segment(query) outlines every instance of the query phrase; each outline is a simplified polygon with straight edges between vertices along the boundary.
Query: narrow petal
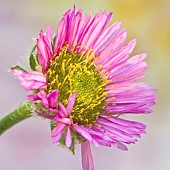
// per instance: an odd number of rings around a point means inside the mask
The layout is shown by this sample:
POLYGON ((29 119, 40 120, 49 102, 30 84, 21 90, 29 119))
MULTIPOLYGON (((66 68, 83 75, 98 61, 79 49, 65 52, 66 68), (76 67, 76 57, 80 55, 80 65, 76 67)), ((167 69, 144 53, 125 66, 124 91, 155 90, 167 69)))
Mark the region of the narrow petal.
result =
POLYGON ((58 53, 58 52, 63 46, 65 41, 66 33, 67 27, 66 29, 67 25, 67 22, 65 18, 62 18, 62 19, 59 24, 58 27, 57 31, 55 44, 54 48, 54 52, 57 53, 58 53))
POLYGON ((155 96, 154 96, 157 91, 154 89, 150 88, 148 84, 146 83, 133 83, 135 84, 131 84, 124 86, 115 86, 110 90, 108 91, 107 98, 108 100, 112 98, 114 98, 108 103, 110 103, 107 107, 107 104, 105 108, 106 112, 108 110, 112 111, 112 113, 130 113, 150 113, 151 111, 149 107, 151 107, 154 103, 155 105, 156 100, 155 96), (111 104, 113 105, 114 103, 114 106, 111 106, 111 104))
POLYGON ((81 42, 83 38, 84 33, 88 26, 89 20, 90 22, 91 15, 85 15, 85 16, 81 18, 81 20, 79 24, 79 29, 77 30, 77 34, 75 38, 75 44, 77 42, 78 43, 77 46, 77 51, 79 51, 81 42))
POLYGON ((82 144, 81 145, 82 161, 82 166, 83 170, 94 170, 94 166, 93 159, 91 151, 90 144, 87 140, 86 142, 85 142, 82 144))
POLYGON ((71 43, 69 43, 70 45, 68 49, 69 51, 73 50, 72 46, 73 48, 76 44, 77 40, 76 38, 78 37, 78 32, 80 25, 80 24, 82 20, 82 11, 81 10, 77 11, 77 12, 73 17, 71 25, 72 23, 71 27, 72 31, 72 36, 70 36, 68 41, 71 43))
MULTIPOLYGON (((97 53, 99 53, 99 59, 96 63, 98 66, 98 64, 102 64, 102 65, 110 61, 117 52, 121 47, 125 41, 127 37, 127 33, 125 29, 122 30, 118 33, 116 35, 111 41, 105 48, 102 48, 98 49, 97 53), (108 57, 105 57, 106 56, 108 57)), ((102 45, 101 47, 103 47, 102 45)))
POLYGON ((53 142, 56 143, 61 139, 65 126, 63 123, 58 122, 56 126, 53 130, 51 134, 53 142))
POLYGON ((127 151, 128 149, 125 145, 118 141, 117 140, 114 144, 114 146, 120 149, 120 150, 127 151))
POLYGON ((66 108, 67 110, 67 111, 68 116, 71 112, 74 106, 75 101, 77 93, 75 91, 70 97, 68 100, 68 103, 66 108))
POLYGON ((121 24, 122 23, 117 22, 117 23, 112 24, 109 28, 104 31, 104 32, 99 38, 96 43, 94 47, 94 52, 96 53, 100 52, 103 48, 106 48, 117 34, 120 28, 121 24))
POLYGON ((82 126, 74 125, 72 128, 86 139, 90 142, 92 142, 92 136, 82 128, 80 127, 82 126))
MULTIPOLYGON (((146 127, 144 124, 137 122, 127 120, 115 117, 107 117, 109 116, 104 117, 104 114, 102 118, 101 116, 97 121, 96 123, 98 126, 94 126, 94 130, 98 129, 98 131, 104 130, 104 134, 108 135, 112 140, 113 145, 123 150, 126 150, 126 147, 121 143, 132 144, 130 143, 134 143, 138 140, 135 138, 140 138, 141 134, 144 134, 145 132, 146 127), (100 128, 98 128, 96 127, 100 126, 100 128)), ((105 138, 100 137, 103 139, 105 138)))
POLYGON ((110 60, 106 62, 106 60, 103 64, 104 68, 108 71, 113 69, 115 66, 116 65, 117 65, 123 61, 123 60, 127 59, 128 54, 130 54, 133 50, 136 44, 136 40, 135 39, 131 41, 127 44, 127 45, 123 47, 118 51, 116 52, 118 53, 114 54, 110 60))
POLYGON ((85 47, 88 51, 88 49, 93 48, 97 40, 100 36, 110 21, 112 16, 112 13, 107 14, 103 11, 101 12, 95 16, 91 23, 90 24, 83 38, 82 44, 81 42, 82 47, 85 47))
POLYGON ((48 52, 47 51, 45 42, 40 38, 39 38, 37 42, 38 57, 39 63, 42 67, 43 72, 45 73, 47 70, 49 63, 49 59, 48 52))
POLYGON ((52 29, 50 25, 48 25, 46 31, 46 35, 49 45, 51 44, 52 38, 52 29))
POLYGON ((73 122, 73 120, 69 118, 63 118, 57 117, 53 119, 64 124, 68 126, 72 126, 71 125, 73 122))
POLYGON ((59 105, 61 109, 62 114, 61 117, 66 117, 68 114, 66 109, 62 103, 60 102, 59 101, 59 105))
POLYGON ((67 126, 67 130, 65 138, 66 147, 69 148, 71 146, 72 142, 72 136, 70 130, 69 126, 68 128, 67 126))
POLYGON ((57 134, 58 135, 52 136, 53 143, 55 143, 59 142, 60 138, 61 139, 63 131, 64 131, 64 129, 57 134))
POLYGON ((38 38, 37 43, 38 57, 39 63, 42 67, 42 69, 44 73, 46 72, 48 68, 49 62, 53 55, 52 44, 52 29, 50 25, 48 25, 46 30, 46 34, 45 35, 41 29, 39 36, 40 34, 39 40, 38 38))

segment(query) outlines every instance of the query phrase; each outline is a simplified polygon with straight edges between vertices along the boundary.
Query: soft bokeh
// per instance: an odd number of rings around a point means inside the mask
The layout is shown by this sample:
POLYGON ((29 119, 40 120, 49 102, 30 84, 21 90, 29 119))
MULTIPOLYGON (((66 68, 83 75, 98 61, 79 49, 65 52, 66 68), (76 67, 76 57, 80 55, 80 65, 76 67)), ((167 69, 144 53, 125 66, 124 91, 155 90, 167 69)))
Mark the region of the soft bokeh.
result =
MULTIPOLYGON (((0 97, 0 117, 2 117, 24 100, 27 94, 24 89, 20 86, 18 81, 8 72, 9 68, 14 65, 20 63, 27 67, 27 55, 30 49, 32 42, 32 37, 37 37, 40 29, 45 29, 47 24, 51 24, 54 31, 63 13, 69 8, 76 4, 78 8, 82 8, 85 14, 92 10, 94 14, 100 10, 104 9, 108 12, 112 10, 114 14, 112 22, 119 21, 123 23, 122 27, 126 27, 129 34, 128 40, 136 38, 138 43, 134 53, 148 52, 148 62, 149 68, 147 69, 148 75, 145 79, 155 88, 159 90, 157 95, 158 101, 157 105, 153 107, 154 113, 150 115, 132 116, 128 118, 136 120, 146 123, 148 127, 147 131, 148 135, 143 135, 137 144, 129 147, 129 152, 124 152, 114 148, 101 147, 98 149, 92 147, 96 170, 170 170, 170 160, 169 156, 170 152, 170 89, 169 91, 170 83, 170 15, 170 0, 155 0, 151 1, 143 0, 97 0, 75 1, 67 0, 63 1, 59 0, 28 0, 0 0, 0 83, 1 92, 0 97)), ((81 170, 81 165, 80 148, 77 147, 75 157, 71 153, 64 149, 59 147, 51 142, 49 122, 39 119, 32 118, 17 125, 0 137, 0 169, 5 170, 48 170, 81 170)))

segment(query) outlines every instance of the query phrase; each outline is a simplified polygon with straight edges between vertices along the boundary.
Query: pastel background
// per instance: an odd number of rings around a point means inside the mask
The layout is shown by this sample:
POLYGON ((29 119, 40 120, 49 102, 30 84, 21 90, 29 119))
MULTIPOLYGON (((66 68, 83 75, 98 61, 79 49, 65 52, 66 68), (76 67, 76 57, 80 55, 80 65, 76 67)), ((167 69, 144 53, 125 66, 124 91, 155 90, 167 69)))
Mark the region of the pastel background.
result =
MULTIPOLYGON (((0 0, 0 93, 0 117, 2 117, 24 100, 27 94, 24 89, 20 86, 18 81, 8 71, 10 67, 19 63, 27 67, 28 55, 32 42, 32 37, 37 37, 40 29, 45 29, 47 24, 51 24, 55 31, 62 15, 66 10, 76 4, 77 8, 82 8, 85 14, 92 10, 94 14, 105 8, 107 12, 114 11, 112 22, 121 21, 129 34, 128 40, 135 38, 137 39, 137 45, 133 54, 138 53, 147 52, 148 56, 147 60, 149 67, 147 70, 148 74, 145 79, 153 87, 159 90, 157 94, 158 101, 157 105, 153 107, 154 113, 150 115, 129 116, 130 119, 141 121, 147 124, 147 135, 143 135, 137 144, 130 146, 128 152, 124 152, 114 148, 101 147, 98 149, 92 147, 96 170, 170 170, 170 76, 170 0, 164 0, 95 0, 77 1, 69 0, 64 1, 58 0, 0 0)), ((50 136, 50 130, 48 121, 32 118, 17 125, 0 137, 0 170, 81 170, 81 161, 80 148, 77 147, 75 156, 66 150, 52 143, 50 136)))

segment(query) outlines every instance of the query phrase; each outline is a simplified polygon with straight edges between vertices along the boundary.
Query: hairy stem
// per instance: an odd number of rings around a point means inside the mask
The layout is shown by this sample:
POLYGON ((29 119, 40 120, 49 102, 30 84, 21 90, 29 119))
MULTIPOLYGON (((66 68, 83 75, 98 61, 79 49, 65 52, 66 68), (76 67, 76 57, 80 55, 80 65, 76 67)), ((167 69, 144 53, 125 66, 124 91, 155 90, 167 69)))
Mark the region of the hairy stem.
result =
POLYGON ((4 134, 3 133, 14 125, 30 117, 31 117, 32 113, 31 104, 33 103, 29 101, 26 102, 20 105, 13 111, 4 117, 5 118, 0 119, 0 135, 4 134))

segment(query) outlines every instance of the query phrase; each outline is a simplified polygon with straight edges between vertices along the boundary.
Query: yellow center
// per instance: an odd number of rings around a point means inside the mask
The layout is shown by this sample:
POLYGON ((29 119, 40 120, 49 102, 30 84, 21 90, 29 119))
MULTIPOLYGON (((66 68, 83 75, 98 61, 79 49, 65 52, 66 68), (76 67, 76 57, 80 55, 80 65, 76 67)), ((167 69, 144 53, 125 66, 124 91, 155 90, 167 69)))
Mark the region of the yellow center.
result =
POLYGON ((73 123, 78 124, 89 126, 95 123, 99 115, 102 114, 104 108, 106 96, 106 90, 105 90, 107 82, 108 82, 107 77, 102 76, 96 67, 95 64, 96 59, 92 51, 90 51, 78 54, 73 52, 67 52, 67 47, 64 47, 58 56, 56 56, 54 60, 51 60, 50 66, 46 74, 48 83, 46 88, 46 92, 49 93, 55 89, 59 89, 59 101, 63 103, 66 107, 69 97, 75 92, 77 92, 76 100, 72 111, 69 117, 73 119, 73 123))

